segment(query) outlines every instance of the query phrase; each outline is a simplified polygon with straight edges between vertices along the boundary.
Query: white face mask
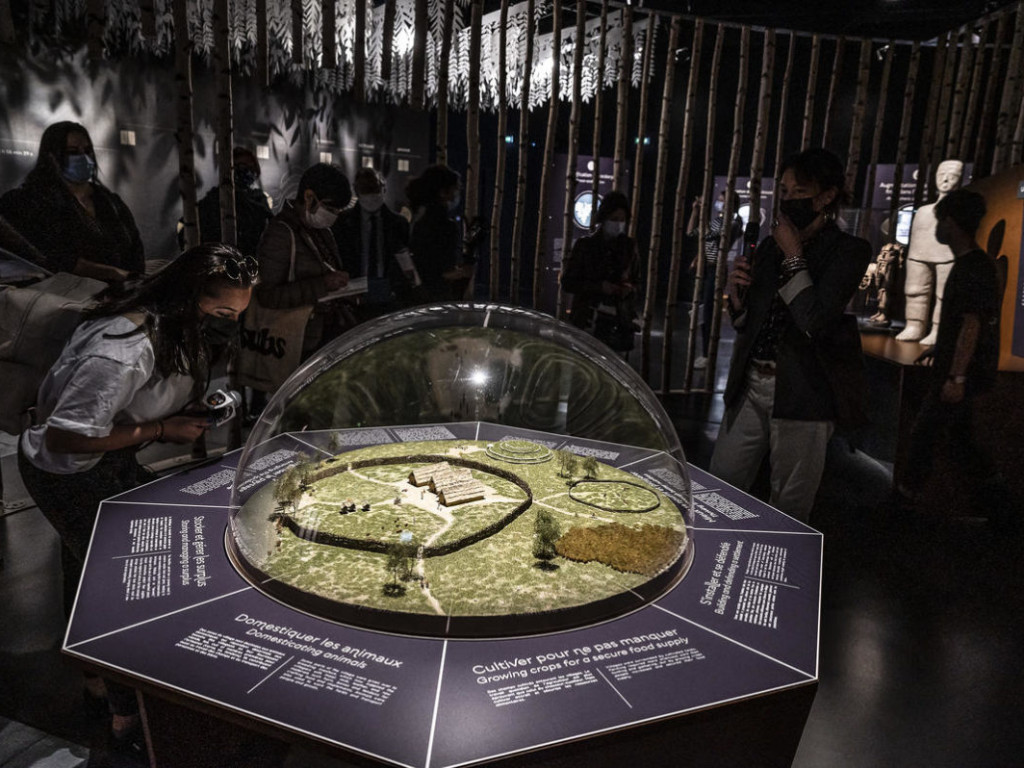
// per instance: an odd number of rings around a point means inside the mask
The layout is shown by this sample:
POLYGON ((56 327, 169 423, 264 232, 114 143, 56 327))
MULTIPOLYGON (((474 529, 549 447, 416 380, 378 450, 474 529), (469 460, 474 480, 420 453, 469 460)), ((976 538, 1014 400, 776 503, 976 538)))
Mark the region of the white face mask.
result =
POLYGON ((308 227, 312 229, 324 229, 332 227, 338 217, 337 213, 329 210, 322 205, 318 205, 313 213, 306 211, 304 215, 305 222, 308 227))
POLYGON ((359 196, 358 201, 361 207, 368 212, 372 213, 377 211, 384 205, 384 196, 380 193, 370 193, 359 196))
POLYGON ((616 237, 625 233, 626 229, 626 223, 621 221, 605 221, 602 226, 602 229, 606 237, 616 237))

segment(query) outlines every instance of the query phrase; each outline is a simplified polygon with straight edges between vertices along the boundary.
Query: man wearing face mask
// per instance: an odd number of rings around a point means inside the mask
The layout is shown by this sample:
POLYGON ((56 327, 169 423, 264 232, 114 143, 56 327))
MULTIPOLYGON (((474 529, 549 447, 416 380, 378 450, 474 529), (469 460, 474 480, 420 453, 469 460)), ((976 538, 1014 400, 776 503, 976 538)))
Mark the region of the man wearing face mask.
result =
POLYGON ((871 246, 864 240, 843 233, 834 222, 844 197, 845 169, 839 158, 824 149, 810 149, 787 160, 780 183, 780 214, 771 236, 758 245, 754 264, 738 256, 727 281, 728 307, 737 336, 724 398, 727 406, 710 465, 710 472, 745 491, 751 489, 766 453, 771 465, 770 504, 805 522, 809 517, 824 466, 826 446, 836 425, 854 427, 863 423, 865 389, 859 336, 855 317, 844 313, 871 259, 871 246))
POLYGON ((626 234, 630 208, 627 195, 613 190, 602 199, 595 220, 599 227, 595 233, 580 238, 575 242, 561 273, 561 288, 573 297, 568 321, 577 326, 590 331, 616 351, 630 351, 633 347, 633 336, 636 331, 636 298, 638 294, 641 268, 636 241, 626 234))
MULTIPOLYGON (((248 256, 255 256, 260 239, 267 224, 274 217, 267 196, 258 185, 261 172, 258 160, 252 151, 244 147, 235 147, 233 151, 233 167, 237 250, 248 256)), ((200 234, 201 242, 221 242, 220 187, 214 185, 198 204, 200 234)), ((184 247, 184 231, 179 229, 179 246, 184 247)))
POLYGON ((371 168, 362 168, 356 173, 353 184, 358 204, 342 212, 332 229, 339 248, 343 265, 352 278, 365 276, 367 280, 367 293, 358 298, 355 309, 357 318, 364 321, 413 303, 412 294, 414 287, 409 252, 409 226, 404 217, 394 212, 385 204, 383 184, 377 172, 371 168))
POLYGON ((53 272, 62 271, 106 281, 122 281, 131 274, 141 274, 145 267, 144 248, 133 216, 121 198, 101 183, 92 141, 86 127, 74 122, 64 121, 48 126, 41 139, 36 164, 21 186, 6 193, 0 200, 0 215, 29 247, 15 253, 53 272))
POLYGON ((317 349, 354 324, 351 312, 342 301, 320 302, 320 298, 347 285, 350 276, 343 268, 331 229, 341 212, 351 202, 351 187, 343 172, 334 165, 319 163, 306 170, 301 177, 296 198, 286 202, 282 211, 268 224, 257 249, 261 284, 257 287, 255 296, 260 305, 269 309, 290 309, 305 306, 314 307, 304 333, 301 358, 306 359, 317 349))

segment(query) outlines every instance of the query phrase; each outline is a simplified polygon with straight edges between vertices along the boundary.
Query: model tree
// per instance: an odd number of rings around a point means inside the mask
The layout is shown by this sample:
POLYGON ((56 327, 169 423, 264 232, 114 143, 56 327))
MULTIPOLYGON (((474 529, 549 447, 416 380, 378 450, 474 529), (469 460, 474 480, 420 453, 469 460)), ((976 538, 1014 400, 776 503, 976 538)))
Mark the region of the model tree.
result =
POLYGON ((566 457, 565 463, 566 475, 571 479, 577 472, 579 465, 579 458, 574 454, 568 451, 565 451, 566 457))
POLYGON ((274 487, 274 500, 282 505, 289 505, 293 507, 301 494, 300 483, 300 479, 296 470, 296 466, 291 466, 277 480, 274 487))
POLYGON ((591 456, 587 456, 582 461, 582 468, 586 479, 591 480, 596 478, 598 473, 598 463, 595 457, 591 456))
POLYGON ((399 596, 405 593, 405 587, 398 582, 407 580, 412 572, 409 546, 400 542, 394 542, 389 544, 386 551, 387 557, 385 568, 390 577, 390 581, 384 585, 384 593, 390 596, 399 596))
POLYGON ((541 508, 536 515, 534 532, 533 553, 534 557, 546 563, 556 556, 555 544, 560 537, 561 533, 558 525, 550 511, 541 508))

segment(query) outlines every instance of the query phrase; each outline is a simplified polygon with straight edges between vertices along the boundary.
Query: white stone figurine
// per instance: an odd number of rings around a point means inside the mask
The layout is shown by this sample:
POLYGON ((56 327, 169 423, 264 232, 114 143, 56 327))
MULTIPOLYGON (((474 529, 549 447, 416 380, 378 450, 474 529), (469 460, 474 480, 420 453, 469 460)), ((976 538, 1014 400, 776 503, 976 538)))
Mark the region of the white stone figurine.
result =
MULTIPOLYGON (((935 203, 920 207, 912 220, 909 248, 907 253, 904 291, 906 299, 905 312, 907 323, 905 329, 895 338, 900 341, 918 341, 924 345, 934 345, 936 341, 945 283, 953 264, 954 255, 948 246, 938 242, 935 237, 936 218, 934 212, 935 203), (934 302, 930 326, 928 322, 928 311, 934 295, 934 302)), ((956 160, 945 160, 938 165, 935 178, 938 195, 936 202, 960 185, 963 172, 963 162, 956 160)))

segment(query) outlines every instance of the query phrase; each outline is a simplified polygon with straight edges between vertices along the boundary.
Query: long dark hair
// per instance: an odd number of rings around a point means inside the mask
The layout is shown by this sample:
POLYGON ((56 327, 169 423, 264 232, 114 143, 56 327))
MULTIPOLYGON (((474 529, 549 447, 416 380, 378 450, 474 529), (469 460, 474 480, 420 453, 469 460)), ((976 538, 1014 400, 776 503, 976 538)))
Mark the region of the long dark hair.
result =
POLYGON ((406 186, 406 193, 409 203, 413 210, 419 207, 440 203, 440 194, 442 190, 458 185, 460 181, 460 174, 443 164, 437 164, 427 167, 420 176, 409 180, 406 186))
POLYGON ((249 266, 254 260, 245 258, 236 248, 220 243, 205 243, 189 249, 158 272, 143 279, 125 292, 115 294, 109 291, 100 297, 100 302, 85 314, 88 319, 100 318, 140 312, 144 321, 135 333, 144 332, 149 335, 154 349, 157 368, 164 377, 176 373, 190 376, 198 382, 206 377, 209 361, 209 348, 203 336, 198 305, 201 297, 217 295, 222 289, 230 287, 243 288, 254 286, 257 281, 256 271, 249 266))
MULTIPOLYGON (((45 129, 41 137, 35 166, 28 175, 28 180, 38 183, 51 184, 61 179, 61 171, 67 159, 67 136, 72 133, 80 133, 88 139, 90 148, 88 153, 95 163, 96 159, 92 139, 87 129, 82 124, 71 121, 61 121, 50 125, 45 129)), ((99 174, 98 163, 96 168, 96 178, 99 174)), ((93 183, 99 183, 95 177, 93 183)))

